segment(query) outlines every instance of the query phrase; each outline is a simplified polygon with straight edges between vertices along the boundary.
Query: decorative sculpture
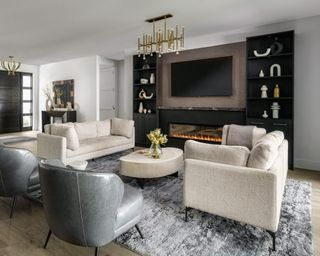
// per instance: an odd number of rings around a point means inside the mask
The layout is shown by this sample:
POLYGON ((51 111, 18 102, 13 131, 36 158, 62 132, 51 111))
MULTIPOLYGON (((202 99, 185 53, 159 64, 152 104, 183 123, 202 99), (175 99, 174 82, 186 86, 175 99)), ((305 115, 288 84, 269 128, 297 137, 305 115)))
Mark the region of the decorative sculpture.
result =
POLYGON ((150 78, 150 83, 153 84, 155 83, 155 77, 154 73, 151 73, 150 78))
POLYGON ((144 78, 141 78, 140 81, 141 84, 147 84, 148 83, 148 79, 144 78))
POLYGON ((268 97, 267 94, 268 89, 266 85, 263 85, 260 90, 261 90, 261 98, 267 98, 268 97))
POLYGON ((141 102, 139 103, 139 107, 138 111, 139 113, 143 113, 143 109, 144 109, 143 107, 143 103, 141 102))
POLYGON ((254 50, 253 52, 256 58, 257 57, 264 57, 269 55, 271 51, 271 48, 267 48, 266 52, 262 53, 258 53, 257 50, 254 50))
POLYGON ((261 68, 259 75, 259 77, 264 77, 264 73, 262 69, 261 68))
POLYGON ((271 64, 270 71, 270 76, 273 77, 274 75, 274 69, 276 69, 277 76, 281 76, 281 66, 278 64, 273 64, 272 66, 271 64))
POLYGON ((142 99, 151 99, 153 97, 153 93, 151 93, 148 97, 146 93, 143 89, 139 92, 139 98, 142 99))
POLYGON ((274 89, 274 98, 279 98, 280 96, 280 89, 278 85, 277 83, 274 89))
POLYGON ((273 102, 273 103, 271 107, 272 111, 272 116, 274 119, 278 119, 279 118, 279 114, 280 106, 278 103, 279 102, 273 102))
POLYGON ((271 45, 270 47, 272 55, 276 55, 280 54, 283 50, 284 47, 282 43, 279 42, 277 37, 275 37, 275 39, 273 40, 275 40, 271 45))
POLYGON ((267 117, 268 119, 268 115, 266 110, 265 109, 262 115, 262 117, 266 119, 267 117))

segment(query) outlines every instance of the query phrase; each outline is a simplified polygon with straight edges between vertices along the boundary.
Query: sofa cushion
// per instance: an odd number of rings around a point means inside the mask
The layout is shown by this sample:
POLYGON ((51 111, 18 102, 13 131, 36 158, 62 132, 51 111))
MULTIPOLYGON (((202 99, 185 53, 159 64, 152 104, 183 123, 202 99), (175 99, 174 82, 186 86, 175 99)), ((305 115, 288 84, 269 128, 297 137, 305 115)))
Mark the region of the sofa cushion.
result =
POLYGON ((74 127, 74 123, 70 122, 66 123, 58 123, 48 124, 44 126, 44 132, 47 134, 51 134, 51 132, 52 126, 54 130, 56 128, 54 127, 61 126, 74 127))
POLYGON ((116 118, 113 118, 111 122, 111 134, 114 135, 124 136, 128 138, 131 138, 133 134, 134 121, 132 120, 128 120, 116 118))
POLYGON ((284 139, 284 135, 283 132, 279 131, 273 131, 273 132, 266 134, 264 137, 257 141, 251 152, 249 157, 247 166, 249 167, 261 169, 266 170, 270 169, 274 162, 278 154, 278 149, 284 139))
POLYGON ((226 164, 238 166, 246 166, 247 162, 250 152, 248 148, 243 146, 236 146, 218 145, 199 142, 191 140, 187 140, 185 144, 185 158, 195 159, 200 160, 226 164))
POLYGON ((97 137, 101 137, 110 135, 111 129, 111 123, 110 119, 109 119, 102 121, 98 121, 96 122, 97 130, 97 137))
POLYGON ((78 134, 79 139, 80 141, 86 139, 92 138, 96 138, 97 136, 97 126, 95 121, 91 122, 75 123, 74 125, 76 130, 78 134))
MULTIPOLYGON (((79 148, 79 139, 76 131, 74 127, 70 127, 62 125, 52 125, 51 128, 51 134, 54 135, 65 137, 67 142, 67 148, 73 150, 75 150, 79 148)), ((48 146, 50 146, 49 144, 48 146)))
POLYGON ((131 142, 132 140, 129 139, 123 136, 116 136, 110 135, 112 136, 107 136, 103 137, 93 138, 82 140, 80 142, 80 146, 77 150, 73 151, 71 150, 67 150, 67 157, 72 157, 80 155, 110 148, 117 146, 123 145, 131 142))

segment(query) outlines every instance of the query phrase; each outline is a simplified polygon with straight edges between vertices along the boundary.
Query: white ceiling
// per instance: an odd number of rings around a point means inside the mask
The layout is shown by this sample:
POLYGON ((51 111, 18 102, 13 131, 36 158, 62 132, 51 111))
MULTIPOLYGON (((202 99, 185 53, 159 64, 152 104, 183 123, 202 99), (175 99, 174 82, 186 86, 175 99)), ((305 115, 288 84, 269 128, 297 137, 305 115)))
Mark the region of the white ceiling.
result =
POLYGON ((159 1, 153 0, 30 0, 26 1, 16 0, 1 1, 0 18, 0 59, 4 59, 9 55, 13 55, 24 63, 33 64, 42 64, 62 60, 96 54, 111 58, 122 58, 125 49, 131 49, 136 47, 137 36, 152 29, 150 25, 144 22, 145 19, 171 12, 174 16, 172 22, 185 26, 186 30, 186 38, 248 27, 258 26, 312 16, 320 15, 320 0, 187 0, 163 0, 159 1))

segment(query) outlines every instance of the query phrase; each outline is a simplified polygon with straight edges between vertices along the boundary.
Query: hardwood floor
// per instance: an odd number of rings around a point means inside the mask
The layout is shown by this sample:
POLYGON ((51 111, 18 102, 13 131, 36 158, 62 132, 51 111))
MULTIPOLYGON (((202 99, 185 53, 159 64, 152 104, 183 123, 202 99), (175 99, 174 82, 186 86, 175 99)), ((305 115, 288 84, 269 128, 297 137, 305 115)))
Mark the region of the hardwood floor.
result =
MULTIPOLYGON (((94 255, 94 249, 71 245, 60 240, 53 236, 50 240, 47 249, 43 249, 43 245, 47 236, 48 228, 44 215, 42 206, 37 203, 25 198, 19 197, 16 207, 16 210, 12 219, 8 217, 11 200, 6 198, 1 198, 0 203, 0 255, 5 256, 23 256, 27 255, 38 256, 64 256, 75 255, 79 256, 84 255, 94 255)), ((101 248, 100 255, 103 256, 136 256, 136 254, 114 243, 108 245, 101 248)))
MULTIPOLYGON (((64 242, 58 239, 53 236, 48 245, 47 249, 42 248, 48 231, 48 227, 44 215, 42 206, 37 203, 21 197, 18 200, 13 218, 9 220, 10 199, 4 198, 0 198, 0 256, 23 256, 27 255, 38 256, 47 256, 94 255, 94 249, 75 246, 64 242)), ((320 172, 303 170, 298 170, 288 172, 288 178, 308 181, 312 183, 312 194, 311 198, 312 204, 313 247, 315 256, 320 255, 320 172)), ((138 255, 115 243, 111 243, 101 249, 101 256, 136 256, 138 255)), ((27 148, 36 153, 36 147, 34 142, 24 142, 13 145, 18 147, 27 148)), ((33 133, 27 133, 28 136, 33 133)))

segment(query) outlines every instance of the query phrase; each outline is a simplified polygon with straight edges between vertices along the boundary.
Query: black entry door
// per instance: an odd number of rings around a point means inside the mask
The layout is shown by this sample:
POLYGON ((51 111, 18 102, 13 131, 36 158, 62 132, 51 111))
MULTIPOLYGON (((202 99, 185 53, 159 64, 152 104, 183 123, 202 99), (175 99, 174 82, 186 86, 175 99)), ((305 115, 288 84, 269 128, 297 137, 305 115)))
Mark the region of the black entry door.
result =
POLYGON ((21 77, 20 72, 13 76, 9 76, 6 71, 0 71, 0 133, 13 132, 17 132, 21 130, 21 77))

